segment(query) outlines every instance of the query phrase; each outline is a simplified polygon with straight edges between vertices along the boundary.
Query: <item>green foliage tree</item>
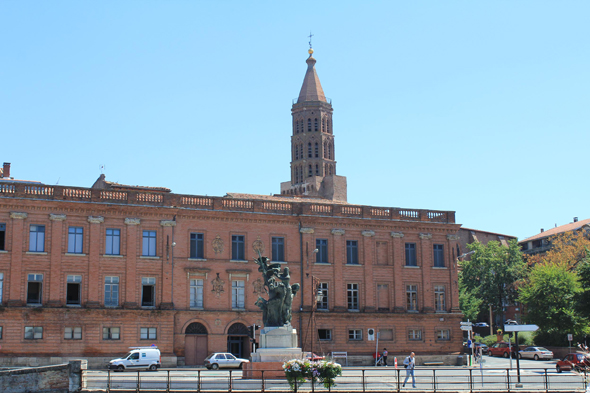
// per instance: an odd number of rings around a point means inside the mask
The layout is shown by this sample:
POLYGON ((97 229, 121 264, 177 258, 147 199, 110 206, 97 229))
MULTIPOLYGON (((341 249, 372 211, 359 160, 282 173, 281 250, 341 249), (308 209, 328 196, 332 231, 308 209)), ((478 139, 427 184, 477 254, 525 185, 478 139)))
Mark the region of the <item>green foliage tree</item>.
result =
POLYGON ((482 307, 483 299, 480 298, 477 293, 470 292, 466 287, 461 287, 459 291, 459 302, 460 308, 463 313, 465 318, 471 321, 477 321, 480 311, 482 307))
POLYGON ((583 290, 579 293, 577 307, 578 312, 582 315, 590 315, 590 251, 586 248, 586 255, 584 259, 577 264, 575 271, 578 275, 582 289, 583 290))
POLYGON ((496 241, 491 241, 485 245, 478 242, 467 245, 471 252, 471 256, 469 260, 459 262, 462 268, 459 274, 459 282, 460 294, 463 293, 463 304, 467 309, 461 311, 466 311, 473 315, 472 307, 474 307, 474 303, 467 300, 468 297, 475 297, 481 300, 477 306, 478 310, 477 315, 482 316, 486 315, 490 303, 495 314, 500 314, 503 320, 502 302, 514 302, 518 295, 516 283, 523 278, 525 267, 517 241, 512 239, 506 247, 496 241))
POLYGON ((535 342, 539 345, 563 345, 567 343, 567 333, 571 333, 580 338, 589 332, 587 319, 576 310, 577 302, 583 290, 577 273, 569 270, 565 264, 557 264, 547 263, 534 266, 531 270, 525 284, 520 287, 520 295, 519 300, 527 306, 527 322, 539 325, 539 330, 535 336, 535 342))

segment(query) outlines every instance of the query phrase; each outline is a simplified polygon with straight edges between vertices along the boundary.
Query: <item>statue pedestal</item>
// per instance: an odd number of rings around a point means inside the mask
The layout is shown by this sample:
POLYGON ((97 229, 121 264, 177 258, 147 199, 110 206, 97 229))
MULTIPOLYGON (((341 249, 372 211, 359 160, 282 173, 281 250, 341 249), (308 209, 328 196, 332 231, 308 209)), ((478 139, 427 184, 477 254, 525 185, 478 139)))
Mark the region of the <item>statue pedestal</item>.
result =
POLYGON ((284 372, 282 368, 283 363, 292 359, 301 359, 304 353, 297 346, 298 342, 296 330, 290 325, 286 325, 281 327, 266 327, 261 330, 259 342, 260 347, 256 349, 255 353, 251 354, 252 362, 244 365, 243 379, 260 379, 264 370, 264 378, 284 378, 284 372))

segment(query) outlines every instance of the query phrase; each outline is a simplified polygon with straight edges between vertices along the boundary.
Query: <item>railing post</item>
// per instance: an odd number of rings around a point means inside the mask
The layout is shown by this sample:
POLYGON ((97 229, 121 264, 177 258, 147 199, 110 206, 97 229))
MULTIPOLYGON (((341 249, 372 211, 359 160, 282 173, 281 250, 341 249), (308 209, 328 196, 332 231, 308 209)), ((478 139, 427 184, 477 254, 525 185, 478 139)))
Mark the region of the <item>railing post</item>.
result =
POLYGON ((433 389, 435 393, 436 391, 436 369, 433 369, 433 389))
POLYGON ((232 371, 230 368, 229 373, 229 388, 228 392, 232 392, 232 371))
POLYGON ((469 372, 469 388, 470 392, 473 392, 473 379, 472 370, 470 367, 469 372))
POLYGON ((167 383, 166 392, 169 393, 170 391, 170 370, 167 370, 167 383))
MULTIPOLYGON (((261 389, 261 393, 264 393, 265 391, 265 383, 264 374, 264 370, 261 370, 261 380, 262 384, 261 389)), ((253 377, 253 374, 252 375, 253 377)))
POLYGON ((201 391, 201 370, 198 370, 197 381, 198 381, 197 392, 200 393, 201 391))
POLYGON ((548 393, 548 379, 547 368, 545 368, 544 371, 545 387, 546 393, 548 393))
POLYGON ((139 393, 140 389, 140 371, 138 368, 137 373, 137 379, 136 392, 139 393))
POLYGON ((584 378, 583 383, 584 389, 586 392, 587 388, 587 371, 585 367, 584 369, 584 378))
POLYGON ((510 375, 509 373, 510 369, 506 369, 507 373, 507 391, 510 392, 510 375))
POLYGON ((400 369, 396 369, 397 379, 397 392, 399 393, 401 389, 400 388, 400 371, 401 371, 400 369))
POLYGON ((111 370, 109 367, 107 377, 107 385, 106 392, 109 393, 110 393, 111 377, 111 370))
POLYGON ((362 369, 362 389, 363 393, 365 393, 366 389, 365 388, 365 369, 362 369))

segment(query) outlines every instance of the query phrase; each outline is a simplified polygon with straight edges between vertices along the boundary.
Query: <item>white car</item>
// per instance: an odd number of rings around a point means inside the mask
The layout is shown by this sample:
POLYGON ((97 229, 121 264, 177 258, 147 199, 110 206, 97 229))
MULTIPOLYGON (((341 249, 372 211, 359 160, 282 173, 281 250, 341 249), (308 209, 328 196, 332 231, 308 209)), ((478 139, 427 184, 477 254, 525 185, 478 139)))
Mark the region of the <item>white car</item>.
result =
POLYGON ((160 350, 156 347, 130 347, 130 352, 120 358, 111 360, 108 365, 108 369, 113 369, 117 371, 123 371, 127 369, 146 369, 152 371, 156 371, 161 365, 161 357, 160 350))
POLYGON ((249 360, 235 357, 232 353, 213 353, 206 358, 204 362, 206 368, 216 370, 220 368, 242 368, 243 363, 249 363, 249 360))
POLYGON ((519 358, 527 358, 537 360, 542 359, 546 359, 550 360, 553 359, 553 352, 548 350, 543 347, 535 347, 531 346, 519 351, 519 358))

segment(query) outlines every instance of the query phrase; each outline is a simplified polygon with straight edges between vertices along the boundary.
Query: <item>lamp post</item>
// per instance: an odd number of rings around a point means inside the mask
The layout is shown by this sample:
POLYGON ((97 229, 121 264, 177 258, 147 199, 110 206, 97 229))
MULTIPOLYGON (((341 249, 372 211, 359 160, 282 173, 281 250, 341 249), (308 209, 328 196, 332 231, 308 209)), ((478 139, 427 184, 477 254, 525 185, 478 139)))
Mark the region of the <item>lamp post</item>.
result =
MULTIPOLYGON (((320 280, 316 277, 312 275, 311 278, 312 283, 311 300, 311 322, 312 320, 311 327, 311 347, 312 359, 313 357, 313 349, 315 338, 315 312, 317 309, 317 303, 323 300, 323 290, 319 289, 320 280)), ((317 249, 313 251, 317 253, 317 249)))

